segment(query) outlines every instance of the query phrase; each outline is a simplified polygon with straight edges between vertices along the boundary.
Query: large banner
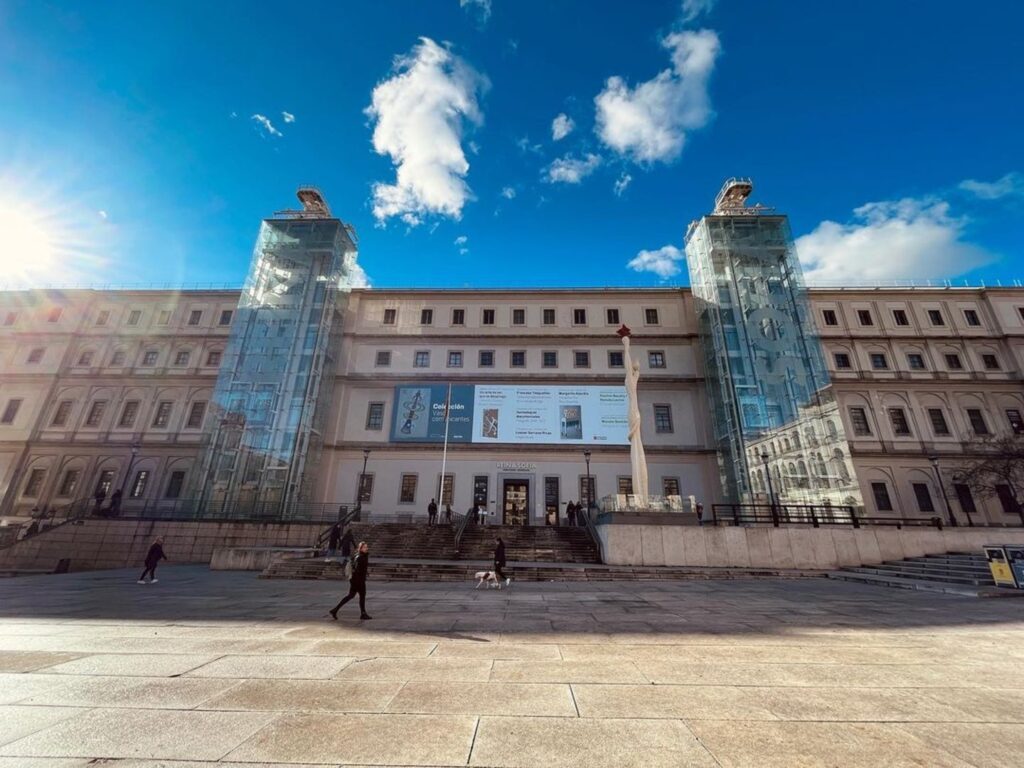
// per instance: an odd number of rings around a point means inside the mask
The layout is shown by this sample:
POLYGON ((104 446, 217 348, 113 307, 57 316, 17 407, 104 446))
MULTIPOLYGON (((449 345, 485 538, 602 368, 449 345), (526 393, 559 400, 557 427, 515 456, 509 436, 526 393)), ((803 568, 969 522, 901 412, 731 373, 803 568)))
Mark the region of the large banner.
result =
MULTIPOLYGON (((451 390, 451 406, 448 426, 448 442, 562 444, 602 444, 629 445, 626 388, 613 386, 558 386, 452 385, 451 390)), ((448 385, 425 384, 396 387, 391 438, 394 442, 443 442, 445 434, 445 404, 449 390, 448 385)))

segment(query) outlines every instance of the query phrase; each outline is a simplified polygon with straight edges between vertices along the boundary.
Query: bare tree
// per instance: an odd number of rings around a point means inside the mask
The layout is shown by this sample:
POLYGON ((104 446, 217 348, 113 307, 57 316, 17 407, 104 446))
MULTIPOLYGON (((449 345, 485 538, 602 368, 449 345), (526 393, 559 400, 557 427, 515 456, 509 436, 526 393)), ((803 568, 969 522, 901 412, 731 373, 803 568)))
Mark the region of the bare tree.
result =
POLYGON ((966 484, 972 493, 982 498, 998 497, 1003 504, 1020 516, 1024 525, 1024 434, 1008 434, 973 443, 968 452, 978 457, 953 474, 954 482, 966 484))

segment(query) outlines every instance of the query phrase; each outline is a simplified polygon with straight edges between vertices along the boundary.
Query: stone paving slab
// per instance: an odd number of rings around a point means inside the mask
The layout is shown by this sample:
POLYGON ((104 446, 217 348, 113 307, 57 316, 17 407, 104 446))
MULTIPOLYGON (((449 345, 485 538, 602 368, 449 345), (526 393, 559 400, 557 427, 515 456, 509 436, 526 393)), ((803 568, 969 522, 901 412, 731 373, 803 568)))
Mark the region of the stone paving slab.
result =
POLYGON ((83 677, 62 678, 57 685, 19 701, 20 704, 31 705, 155 709, 191 709, 237 685, 236 680, 215 680, 184 678, 102 677, 83 677))
POLYGON ((320 711, 370 713, 382 712, 404 686, 398 682, 383 682, 308 680, 275 680, 253 679, 235 684, 225 693, 203 703, 203 709, 294 712, 299 711, 313 712, 320 711))
POLYGON ((167 677, 180 675, 215 660, 216 656, 188 654, 98 654, 80 658, 45 668, 39 671, 48 674, 71 675, 106 675, 115 676, 130 675, 150 677, 167 677))
POLYGON ((333 677, 352 662, 353 658, 316 656, 268 655, 255 656, 242 655, 233 655, 220 658, 193 669, 186 674, 190 677, 213 678, 237 678, 326 679, 333 677))
POLYGON ((8 744, 30 734, 37 732, 57 723, 80 714, 88 710, 70 707, 0 706, 0 745, 8 744))
POLYGON ((388 705, 387 710, 394 713, 499 715, 575 717, 577 713, 570 687, 566 685, 532 683, 517 684, 435 682, 407 682, 388 705))

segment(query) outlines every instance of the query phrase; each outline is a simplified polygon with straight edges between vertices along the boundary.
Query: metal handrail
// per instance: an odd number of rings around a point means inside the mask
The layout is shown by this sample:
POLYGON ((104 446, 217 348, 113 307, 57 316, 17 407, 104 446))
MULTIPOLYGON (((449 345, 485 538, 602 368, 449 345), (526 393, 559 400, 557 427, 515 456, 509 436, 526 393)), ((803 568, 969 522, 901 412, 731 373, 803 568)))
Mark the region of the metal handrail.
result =
POLYGON ((855 528, 866 526, 917 527, 934 527, 942 531, 943 525, 941 517, 909 518, 890 516, 860 516, 851 506, 756 504, 713 504, 711 520, 706 522, 711 525, 771 525, 775 527, 782 525, 809 525, 816 528, 823 526, 849 526, 855 528))
POLYGON ((598 554, 599 561, 603 562, 601 542, 594 523, 590 514, 591 510, 586 510, 578 509, 576 515, 578 520, 581 516, 584 521, 584 527, 595 546, 598 554))
POLYGON ((454 535, 454 549, 457 554, 460 550, 460 544, 471 517, 476 516, 468 513, 455 513, 454 517, 456 519, 454 535))

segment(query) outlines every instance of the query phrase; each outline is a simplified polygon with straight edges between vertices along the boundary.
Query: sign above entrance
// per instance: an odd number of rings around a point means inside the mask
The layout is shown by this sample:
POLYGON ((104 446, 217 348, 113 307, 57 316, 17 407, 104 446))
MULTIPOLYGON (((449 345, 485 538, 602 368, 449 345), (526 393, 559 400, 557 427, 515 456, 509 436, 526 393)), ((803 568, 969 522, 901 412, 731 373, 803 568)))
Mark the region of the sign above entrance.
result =
POLYGON ((503 471, 527 471, 531 472, 536 470, 537 466, 535 463, 529 462, 497 462, 497 469, 503 471))

